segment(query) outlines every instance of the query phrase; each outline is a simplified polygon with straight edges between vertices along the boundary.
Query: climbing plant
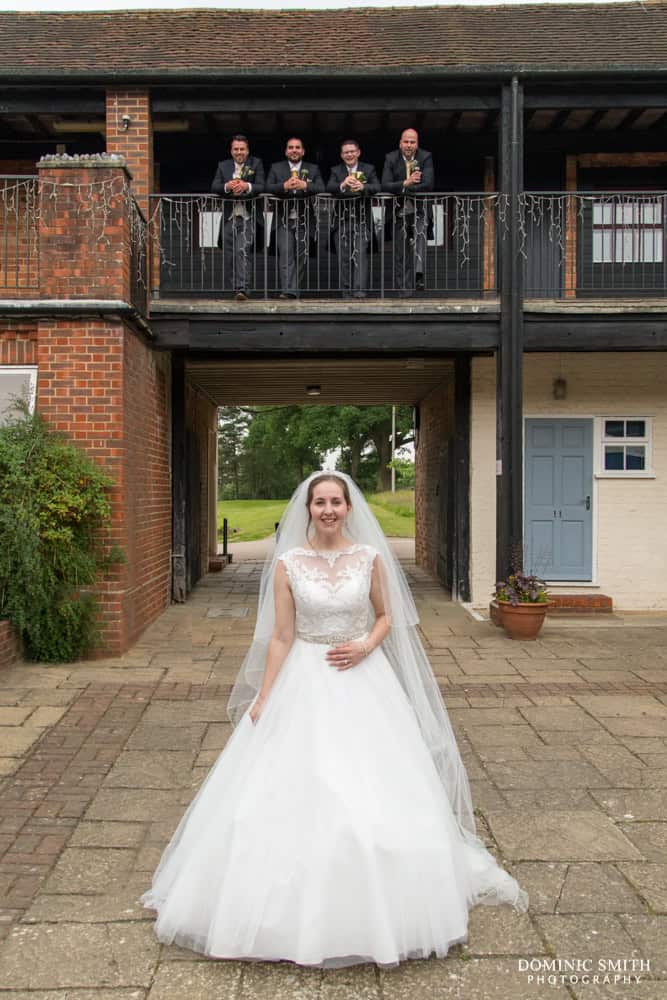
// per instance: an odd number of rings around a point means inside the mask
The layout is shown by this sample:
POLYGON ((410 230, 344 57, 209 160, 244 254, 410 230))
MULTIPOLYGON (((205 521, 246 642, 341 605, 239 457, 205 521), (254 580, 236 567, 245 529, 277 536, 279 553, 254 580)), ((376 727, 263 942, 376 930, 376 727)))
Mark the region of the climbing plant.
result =
POLYGON ((46 662, 69 662, 91 651, 98 640, 97 603, 91 588, 109 565, 122 559, 121 552, 109 543, 111 511, 109 489, 113 481, 85 453, 49 428, 39 414, 30 415, 25 405, 18 406, 19 413, 0 428, 0 618, 8 618, 20 632, 28 658, 46 662))

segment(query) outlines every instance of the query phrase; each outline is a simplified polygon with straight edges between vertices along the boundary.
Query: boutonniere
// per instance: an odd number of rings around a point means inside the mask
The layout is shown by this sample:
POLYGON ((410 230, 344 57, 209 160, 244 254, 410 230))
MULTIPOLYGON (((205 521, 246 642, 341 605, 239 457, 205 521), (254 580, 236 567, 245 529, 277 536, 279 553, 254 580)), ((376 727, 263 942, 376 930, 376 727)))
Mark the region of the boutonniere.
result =
POLYGON ((300 179, 304 180, 308 180, 309 176, 309 172, 307 168, 302 168, 300 171, 300 179))
POLYGON ((244 165, 241 170, 240 176, 243 181, 247 179, 255 176, 255 170, 244 165))

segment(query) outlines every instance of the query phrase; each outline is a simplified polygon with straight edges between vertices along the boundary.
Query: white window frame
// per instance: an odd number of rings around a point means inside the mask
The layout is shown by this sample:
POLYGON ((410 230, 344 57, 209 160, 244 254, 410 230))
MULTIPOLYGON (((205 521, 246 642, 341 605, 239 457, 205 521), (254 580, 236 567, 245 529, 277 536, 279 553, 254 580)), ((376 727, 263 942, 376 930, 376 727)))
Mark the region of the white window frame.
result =
POLYGON ((653 467, 653 417, 642 414, 608 414, 596 417, 596 464, 595 477, 599 479, 656 479, 653 467), (630 445, 642 445, 645 449, 645 468, 641 470, 609 470, 605 469, 605 449, 607 445, 625 446, 630 445), (645 425, 645 436, 640 438, 636 437, 605 437, 605 425, 606 421, 643 421, 645 425))
MULTIPOLYGON (((15 375, 22 375, 27 376, 28 394, 28 401, 29 413, 34 414, 36 402, 38 365, 8 365, 0 364, 0 380, 4 373, 15 375)), ((6 419, 6 413, 0 411, 0 424, 6 419)))
POLYGON ((635 264, 656 265, 664 263, 664 239, 663 198, 647 196, 633 200, 594 202, 592 220, 592 261, 594 265, 613 264, 635 264))

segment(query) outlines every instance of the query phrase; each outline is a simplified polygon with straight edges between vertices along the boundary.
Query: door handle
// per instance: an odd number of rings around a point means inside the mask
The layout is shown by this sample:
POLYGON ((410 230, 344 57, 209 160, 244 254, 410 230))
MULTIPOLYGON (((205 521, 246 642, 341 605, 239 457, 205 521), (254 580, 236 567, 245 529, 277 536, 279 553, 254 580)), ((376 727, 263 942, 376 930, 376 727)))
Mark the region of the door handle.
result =
POLYGON ((585 505, 588 512, 591 508, 591 498, 589 494, 585 499, 585 505))

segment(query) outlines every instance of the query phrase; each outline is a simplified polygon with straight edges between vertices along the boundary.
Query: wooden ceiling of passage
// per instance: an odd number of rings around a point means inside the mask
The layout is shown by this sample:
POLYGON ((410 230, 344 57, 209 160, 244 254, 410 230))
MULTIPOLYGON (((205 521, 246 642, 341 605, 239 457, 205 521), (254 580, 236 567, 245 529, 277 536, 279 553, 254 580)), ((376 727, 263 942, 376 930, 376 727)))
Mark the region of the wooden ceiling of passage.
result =
POLYGON ((186 373, 191 384, 203 392, 211 401, 220 406, 245 405, 347 405, 416 404, 433 390, 453 377, 454 363, 449 359, 403 358, 375 359, 286 359, 210 361, 188 361, 186 373))

